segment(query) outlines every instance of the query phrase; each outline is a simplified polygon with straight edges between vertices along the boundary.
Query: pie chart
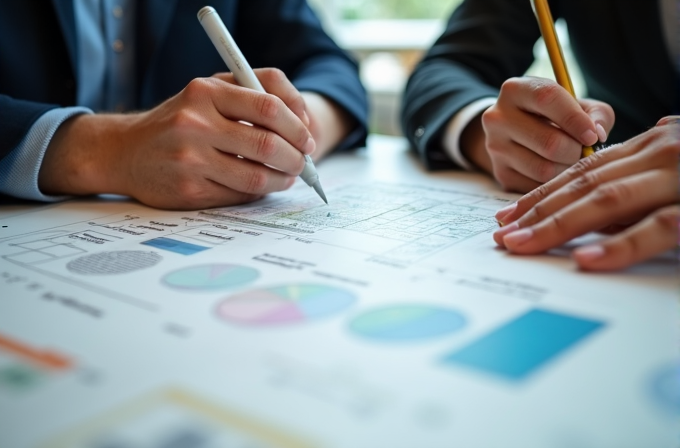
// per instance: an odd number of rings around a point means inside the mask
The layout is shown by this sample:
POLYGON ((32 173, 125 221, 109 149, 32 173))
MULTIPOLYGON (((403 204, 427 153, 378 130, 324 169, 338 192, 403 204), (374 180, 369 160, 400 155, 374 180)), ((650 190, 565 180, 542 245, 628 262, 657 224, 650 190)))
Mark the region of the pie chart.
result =
POLYGON ((330 286, 313 284, 294 284, 261 289, 251 290, 231 296, 217 306, 217 315, 223 320, 241 325, 256 326, 273 326, 306 322, 331 315, 343 310, 352 305, 356 301, 356 297, 351 292, 330 286))
POLYGON ((400 305, 381 307, 364 313, 353 319, 349 325, 349 329, 356 335, 368 339, 386 342, 395 342, 418 341, 447 335, 457 331, 466 325, 466 319, 459 313, 451 309, 437 306, 416 304, 404 304, 400 305))
POLYGON ((210 291, 226 289, 237 287, 254 282, 259 276, 259 271, 249 267, 230 264, 205 264, 184 268, 171 272, 163 277, 162 282, 167 286, 174 289, 185 291, 210 291))

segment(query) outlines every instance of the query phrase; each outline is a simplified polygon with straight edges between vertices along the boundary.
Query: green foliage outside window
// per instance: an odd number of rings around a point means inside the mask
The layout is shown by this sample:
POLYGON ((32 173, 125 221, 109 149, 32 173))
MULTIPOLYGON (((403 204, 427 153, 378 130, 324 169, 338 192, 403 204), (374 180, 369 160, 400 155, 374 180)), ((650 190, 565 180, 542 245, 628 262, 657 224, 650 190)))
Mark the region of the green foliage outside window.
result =
POLYGON ((338 0, 338 5, 342 19, 354 20, 369 19, 447 19, 456 6, 460 4, 462 0, 338 0))

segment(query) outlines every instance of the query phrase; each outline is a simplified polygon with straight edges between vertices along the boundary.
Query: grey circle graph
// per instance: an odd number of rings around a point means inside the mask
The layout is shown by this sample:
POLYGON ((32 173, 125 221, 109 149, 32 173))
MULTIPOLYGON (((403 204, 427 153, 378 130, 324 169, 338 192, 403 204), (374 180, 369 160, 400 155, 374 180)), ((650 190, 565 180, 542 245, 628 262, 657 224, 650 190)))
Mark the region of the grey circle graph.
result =
POLYGON ((148 268, 154 266, 162 260, 161 256, 154 252, 136 251, 114 251, 110 252, 102 252, 83 256, 71 261, 67 265, 67 269, 73 273, 83 275, 115 275, 128 273, 148 268))

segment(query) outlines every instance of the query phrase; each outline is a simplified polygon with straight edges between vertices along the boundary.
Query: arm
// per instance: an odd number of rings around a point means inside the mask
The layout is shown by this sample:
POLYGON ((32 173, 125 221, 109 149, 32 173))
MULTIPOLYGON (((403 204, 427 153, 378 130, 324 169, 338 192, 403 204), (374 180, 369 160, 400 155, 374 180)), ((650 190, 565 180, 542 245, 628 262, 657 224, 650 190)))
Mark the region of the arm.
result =
MULTIPOLYGON (((404 125, 415 146, 431 166, 437 158, 446 160, 442 153, 447 153, 464 168, 469 164, 494 176, 504 189, 526 192, 553 178, 579 159, 581 146, 592 145, 600 138, 603 142, 614 123, 613 109, 606 104, 590 100, 577 101, 553 81, 518 76, 526 70, 531 61, 533 44, 540 33, 528 2, 484 0, 468 1, 453 15, 445 34, 428 54, 409 84, 405 100, 404 125), (460 120, 483 93, 498 97, 495 103, 471 119, 460 120)), ((438 166, 447 167, 441 161, 438 166)))
POLYGON ((482 98, 497 97, 501 86, 506 79, 523 74, 533 61, 533 46, 540 34, 528 2, 523 0, 466 0, 456 10, 448 22, 445 32, 436 42, 416 68, 409 81, 404 96, 402 112, 402 126, 405 134, 428 167, 433 169, 450 168, 454 165, 444 151, 442 143, 444 131, 454 115, 467 105, 482 98))
POLYGON ((68 194, 75 195, 109 193, 128 195, 154 207, 180 209, 198 209, 251 201, 271 192, 283 190, 291 186, 304 166, 303 154, 312 154, 316 145, 308 129, 309 121, 305 114, 304 100, 279 70, 261 69, 255 71, 268 94, 237 86, 230 74, 192 80, 181 92, 155 108, 142 113, 81 115, 71 118, 60 127, 50 142, 39 175, 40 189, 48 194, 68 194))

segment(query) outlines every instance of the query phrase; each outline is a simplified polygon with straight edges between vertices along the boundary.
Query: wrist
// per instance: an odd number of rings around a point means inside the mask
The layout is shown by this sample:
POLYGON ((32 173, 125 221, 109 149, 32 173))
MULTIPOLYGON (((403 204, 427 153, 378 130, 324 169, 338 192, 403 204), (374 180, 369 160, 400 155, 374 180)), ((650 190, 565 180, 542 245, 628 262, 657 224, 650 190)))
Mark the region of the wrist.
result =
POLYGON ((356 124, 351 116, 343 109, 331 100, 315 92, 302 92, 302 95, 305 100, 307 112, 310 120, 309 130, 316 142, 317 146, 315 151, 312 155, 313 160, 318 160, 329 152, 339 144, 350 132, 356 124))
POLYGON ((120 194, 127 194, 123 177, 126 171, 123 166, 125 158, 121 154, 127 146, 122 140, 129 125, 129 115, 95 114, 93 115, 80 115, 73 117, 62 124, 54 135, 48 146, 39 174, 39 187, 45 194, 66 195, 87 195, 107 193, 120 194))
POLYGON ((476 167, 488 173, 492 173, 493 168, 491 160, 486 147, 486 135, 482 124, 481 113, 473 119, 468 124, 462 132, 460 138, 460 148, 462 155, 476 167))

